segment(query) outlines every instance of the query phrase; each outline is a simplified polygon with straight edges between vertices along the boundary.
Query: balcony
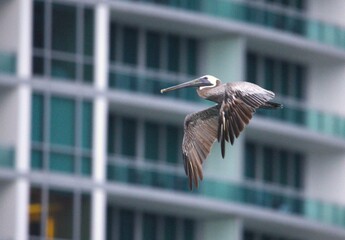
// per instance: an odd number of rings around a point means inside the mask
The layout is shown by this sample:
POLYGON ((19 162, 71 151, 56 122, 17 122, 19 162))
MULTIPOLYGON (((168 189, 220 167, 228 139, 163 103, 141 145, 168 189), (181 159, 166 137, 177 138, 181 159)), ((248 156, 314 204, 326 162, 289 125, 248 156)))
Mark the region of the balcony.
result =
POLYGON ((14 166, 14 149, 10 147, 6 147, 0 146, 0 168, 13 168, 14 166))
POLYGON ((218 201, 229 202, 257 207, 275 211, 280 213, 298 217, 325 224, 342 228, 345 228, 345 207, 340 205, 332 204, 308 198, 299 194, 283 192, 275 190, 269 190, 263 187, 257 187, 242 183, 227 182, 216 180, 204 179, 199 189, 194 189, 191 193, 188 189, 187 178, 182 171, 177 170, 173 170, 143 166, 131 165, 127 163, 114 161, 108 164, 108 180, 110 181, 164 190, 181 192, 190 195, 200 196, 204 198, 213 199, 218 201))
POLYGON ((342 49, 345 49, 345 29, 342 27, 327 23, 307 17, 303 13, 296 11, 287 11, 281 8, 276 7, 252 1, 248 2, 234 0, 230 1, 226 0, 193 0, 189 1, 169 0, 123 0, 121 1, 134 2, 138 2, 156 4, 189 11, 210 15, 215 17, 237 21, 242 23, 254 25, 295 35, 306 39, 312 41, 331 46, 342 49))
POLYGON ((15 54, 11 53, 4 52, 0 51, 0 75, 3 74, 14 74, 16 70, 16 61, 15 54))

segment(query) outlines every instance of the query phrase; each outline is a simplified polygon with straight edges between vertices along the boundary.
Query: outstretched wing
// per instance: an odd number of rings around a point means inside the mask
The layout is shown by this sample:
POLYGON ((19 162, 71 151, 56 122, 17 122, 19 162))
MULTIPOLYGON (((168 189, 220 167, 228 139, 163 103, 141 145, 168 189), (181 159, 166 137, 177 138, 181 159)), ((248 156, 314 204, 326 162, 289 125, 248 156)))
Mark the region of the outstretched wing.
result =
POLYGON ((185 172, 189 179, 189 188, 192 190, 193 180, 196 187, 198 187, 198 179, 202 180, 203 178, 202 164, 207 157, 213 144, 217 138, 218 122, 219 106, 215 106, 205 110, 187 115, 185 119, 184 126, 184 134, 182 146, 183 158, 185 172))
POLYGON ((224 95, 224 98, 219 111, 218 140, 221 144, 221 150, 223 159, 225 155, 225 141, 229 142, 233 145, 235 137, 237 139, 241 132, 250 121, 256 109, 260 107, 266 107, 268 102, 276 95, 273 92, 269 91, 249 82, 236 82, 232 83, 227 83, 224 95))

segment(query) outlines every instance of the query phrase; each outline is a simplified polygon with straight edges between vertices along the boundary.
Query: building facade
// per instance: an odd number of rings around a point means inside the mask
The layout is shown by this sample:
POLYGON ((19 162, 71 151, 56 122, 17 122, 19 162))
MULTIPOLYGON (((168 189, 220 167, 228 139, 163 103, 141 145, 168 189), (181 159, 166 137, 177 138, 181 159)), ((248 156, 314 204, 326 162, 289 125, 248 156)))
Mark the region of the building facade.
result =
POLYGON ((227 239, 236 240, 345 240, 345 194, 343 190, 345 162, 345 99, 345 24, 343 0, 189 0, 5 0, 0 2, 0 174, 0 239, 26 240, 30 239, 117 240, 172 239, 193 240, 227 239), (203 74, 213 74, 224 82, 239 81, 251 81, 275 92, 277 100, 285 105, 284 109, 276 111, 257 111, 250 124, 232 146, 227 146, 225 160, 221 159, 220 148, 217 142, 204 166, 204 178, 199 189, 189 190, 183 168, 181 150, 184 116, 212 104, 200 99, 192 88, 161 95, 159 89, 192 79, 203 74))

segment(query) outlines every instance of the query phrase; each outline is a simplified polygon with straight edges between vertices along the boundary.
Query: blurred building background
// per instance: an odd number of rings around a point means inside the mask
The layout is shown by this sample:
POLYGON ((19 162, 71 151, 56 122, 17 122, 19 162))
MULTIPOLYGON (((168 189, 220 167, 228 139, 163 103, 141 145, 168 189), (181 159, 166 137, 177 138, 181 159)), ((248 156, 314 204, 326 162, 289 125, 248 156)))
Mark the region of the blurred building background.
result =
POLYGON ((345 1, 339 0, 144 0, 1 0, 0 8, 0 239, 17 240, 33 239, 116 240, 209 240, 213 239, 250 240, 345 240, 345 93, 345 1), (186 114, 206 107, 209 103, 199 99, 194 90, 184 90, 161 95, 160 89, 205 74, 212 74, 224 81, 251 81, 276 92, 278 101, 284 103, 285 109, 277 111, 258 111, 251 123, 234 145, 227 147, 226 159, 222 161, 217 143, 204 167, 205 178, 200 187, 192 192, 188 190, 181 157, 181 145, 183 133, 183 121, 186 114))

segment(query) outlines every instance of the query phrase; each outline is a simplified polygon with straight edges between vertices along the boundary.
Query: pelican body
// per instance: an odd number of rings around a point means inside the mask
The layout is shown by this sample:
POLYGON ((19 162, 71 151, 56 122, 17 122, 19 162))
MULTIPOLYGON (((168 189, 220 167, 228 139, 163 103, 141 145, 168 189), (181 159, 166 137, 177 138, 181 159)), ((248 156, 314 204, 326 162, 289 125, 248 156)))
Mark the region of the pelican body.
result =
POLYGON ((216 105, 207 109, 187 115, 184 122, 184 135, 182 145, 182 152, 185 172, 189 179, 189 187, 192 191, 193 183, 198 188, 198 181, 203 179, 202 165, 209 154, 213 144, 217 139, 221 146, 221 152, 223 159, 225 155, 225 142, 234 143, 235 138, 237 138, 251 119, 257 108, 273 109, 282 108, 283 105, 270 101, 276 95, 271 91, 267 90, 255 84, 248 82, 232 82, 222 84, 218 78, 210 75, 205 75, 197 79, 161 90, 161 93, 163 93, 188 87, 197 87, 197 92, 200 97, 216 103, 216 105))

